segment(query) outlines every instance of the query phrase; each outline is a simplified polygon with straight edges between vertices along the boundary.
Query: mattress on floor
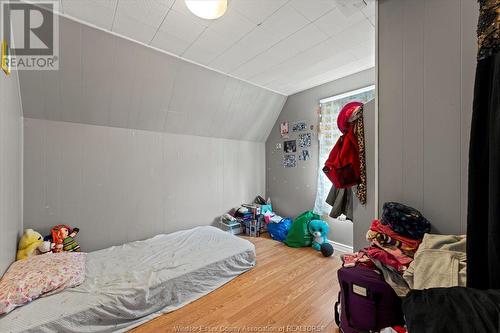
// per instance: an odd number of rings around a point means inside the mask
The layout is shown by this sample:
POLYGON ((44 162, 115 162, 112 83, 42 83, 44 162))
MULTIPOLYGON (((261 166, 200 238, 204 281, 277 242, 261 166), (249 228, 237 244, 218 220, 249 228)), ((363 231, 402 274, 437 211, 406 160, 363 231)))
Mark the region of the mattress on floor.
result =
POLYGON ((51 296, 41 298, 6 315, 0 317, 0 332, 123 332, 162 314, 175 310, 205 295, 255 266, 255 249, 253 244, 243 239, 233 236, 214 227, 198 227, 193 229, 156 236, 148 240, 129 243, 89 253, 87 258, 86 279, 82 285, 51 296))

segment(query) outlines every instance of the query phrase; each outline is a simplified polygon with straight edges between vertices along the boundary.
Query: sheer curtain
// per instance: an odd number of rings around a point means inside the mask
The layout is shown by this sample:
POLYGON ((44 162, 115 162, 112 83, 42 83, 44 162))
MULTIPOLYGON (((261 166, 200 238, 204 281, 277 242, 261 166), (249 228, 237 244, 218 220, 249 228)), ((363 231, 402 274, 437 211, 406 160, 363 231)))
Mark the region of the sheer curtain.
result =
POLYGON ((319 164, 317 182, 317 190, 315 202, 314 212, 320 215, 329 214, 332 208, 330 205, 325 202, 332 185, 331 181, 327 178, 322 169, 334 145, 342 134, 337 126, 337 116, 344 105, 353 101, 357 101, 365 103, 374 98, 375 94, 374 86, 363 88, 343 94, 324 99, 320 101, 320 114, 319 133, 318 137, 319 141, 319 164))

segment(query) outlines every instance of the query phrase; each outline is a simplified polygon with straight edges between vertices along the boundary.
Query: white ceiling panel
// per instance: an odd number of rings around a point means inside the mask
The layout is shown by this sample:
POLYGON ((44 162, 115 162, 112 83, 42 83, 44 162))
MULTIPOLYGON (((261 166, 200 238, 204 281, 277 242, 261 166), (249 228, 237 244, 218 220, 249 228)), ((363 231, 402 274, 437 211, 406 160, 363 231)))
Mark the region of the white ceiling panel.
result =
POLYGON ((331 0, 303 1, 305 0, 291 0, 290 4, 296 9, 305 17, 309 20, 313 21, 324 15, 331 10, 336 7, 336 2, 331 0))
POLYGON ((324 33, 314 25, 310 24, 289 37, 283 42, 288 43, 295 45, 294 46, 301 51, 305 51, 321 42, 326 40, 330 37, 324 33))
POLYGON ((109 30, 112 26, 116 8, 117 0, 62 0, 60 9, 63 13, 89 23, 109 30))
POLYGON ((119 0, 117 8, 117 15, 124 15, 146 24, 150 26, 157 27, 159 26, 167 14, 174 0, 119 0))
POLYGON ((257 25, 238 12, 234 8, 230 6, 227 11, 225 15, 218 19, 210 22, 208 30, 218 33, 221 37, 234 43, 241 39, 244 36, 254 29, 257 25))
POLYGON ((173 35, 166 31, 158 31, 155 36, 150 45, 160 49, 165 50, 169 52, 180 56, 182 54, 187 50, 191 43, 191 42, 177 37, 173 35))
POLYGON ((365 2, 367 5, 368 6, 361 7, 361 11, 368 17, 374 17, 375 15, 375 10, 376 0, 365 0, 365 2))
POLYGON ((116 13, 112 31, 138 41, 148 44, 156 33, 157 29, 156 27, 147 24, 129 16, 116 13))
POLYGON ((229 0, 227 13, 217 20, 206 20, 193 15, 187 7, 184 0, 61 0, 61 11, 66 15, 152 46, 186 59, 283 94, 295 93, 297 87, 308 88, 312 85, 320 84, 329 74, 332 78, 340 73, 362 70, 353 67, 374 63, 375 15, 375 0, 229 0), (347 60, 345 54, 356 55, 347 60), (327 74, 317 74, 322 71, 327 74))
POLYGON ((280 38, 272 32, 262 27, 257 27, 240 40, 224 53, 208 65, 224 72, 230 73, 231 72, 251 59, 271 47, 278 42, 279 42, 280 38))
POLYGON ((193 15, 187 16, 184 14, 171 9, 159 29, 161 31, 165 31, 174 36, 180 39, 187 41, 191 43, 205 30, 206 26, 199 23, 198 20, 193 17, 193 15))
POLYGON ((329 36, 333 36, 343 31, 347 28, 351 26, 355 23, 360 22, 367 19, 365 15, 359 10, 347 16, 338 6, 323 16, 313 23, 315 25, 321 30, 329 36))
POLYGON ((235 10, 239 12, 251 20, 256 24, 260 24, 282 6, 287 3, 288 0, 232 0, 229 6, 233 6, 235 10))
POLYGON ((189 47, 182 55, 183 57, 205 65, 207 65, 220 55, 233 44, 227 39, 223 37, 209 28, 203 32, 201 36, 193 43, 189 47))
POLYGON ((311 22, 306 19, 306 18, 290 5, 285 5, 280 8, 270 16, 262 23, 262 27, 270 31, 271 31, 282 39, 287 37, 296 32, 311 22))

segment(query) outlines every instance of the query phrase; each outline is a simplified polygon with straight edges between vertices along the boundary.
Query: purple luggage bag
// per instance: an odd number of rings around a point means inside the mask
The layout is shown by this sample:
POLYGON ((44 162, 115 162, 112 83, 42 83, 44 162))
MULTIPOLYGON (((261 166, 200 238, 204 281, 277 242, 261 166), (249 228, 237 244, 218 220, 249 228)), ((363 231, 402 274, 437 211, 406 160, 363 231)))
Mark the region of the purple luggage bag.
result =
POLYGON ((335 306, 335 319, 342 333, 377 332, 384 328, 404 324, 401 300, 390 286, 385 281, 382 275, 377 271, 362 267, 353 267, 351 268, 342 268, 338 270, 338 279, 340 286, 339 298, 335 306))

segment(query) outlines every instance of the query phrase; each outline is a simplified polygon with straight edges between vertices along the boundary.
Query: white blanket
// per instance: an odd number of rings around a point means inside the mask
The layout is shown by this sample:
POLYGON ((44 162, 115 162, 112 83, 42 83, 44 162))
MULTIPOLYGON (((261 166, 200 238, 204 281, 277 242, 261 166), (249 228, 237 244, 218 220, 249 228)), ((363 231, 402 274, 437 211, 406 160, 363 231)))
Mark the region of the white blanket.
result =
POLYGON ((8 314, 0 317, 0 332, 123 332, 162 314, 175 310, 209 293, 255 265, 255 249, 252 243, 224 232, 214 227, 199 227, 166 235, 159 235, 147 240, 134 242, 89 253, 87 258, 86 281, 78 287, 66 290, 58 294, 39 299, 8 314))

